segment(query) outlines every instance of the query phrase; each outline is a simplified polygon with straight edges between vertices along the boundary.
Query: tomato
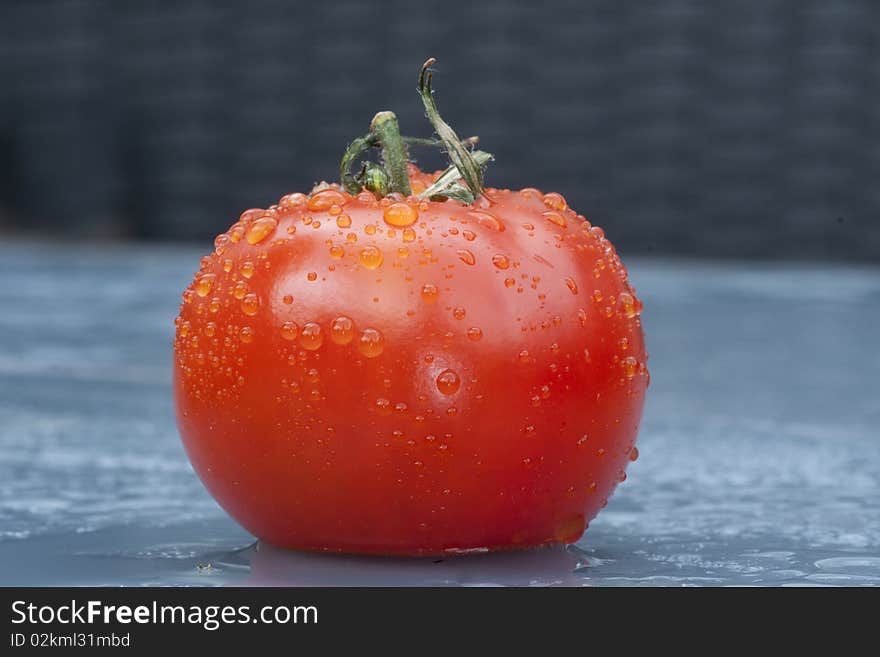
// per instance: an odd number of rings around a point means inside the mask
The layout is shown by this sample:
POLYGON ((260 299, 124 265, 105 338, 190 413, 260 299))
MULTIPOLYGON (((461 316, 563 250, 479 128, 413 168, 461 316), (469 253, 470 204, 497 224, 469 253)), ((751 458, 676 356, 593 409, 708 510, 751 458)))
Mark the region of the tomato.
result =
MULTIPOLYGON (((569 207, 561 194, 489 189, 475 202, 421 199, 392 192, 380 200, 367 190, 354 194, 327 185, 309 195, 292 193, 267 210, 248 210, 217 242, 186 291, 176 324, 174 382, 176 411, 183 443, 198 475, 223 508, 258 538, 288 548, 405 555, 515 548, 577 540, 625 475, 626 465, 638 455, 635 442, 649 376, 638 300, 619 257, 603 232, 569 207)), ((418 194, 436 178, 409 167, 409 185, 418 194)))

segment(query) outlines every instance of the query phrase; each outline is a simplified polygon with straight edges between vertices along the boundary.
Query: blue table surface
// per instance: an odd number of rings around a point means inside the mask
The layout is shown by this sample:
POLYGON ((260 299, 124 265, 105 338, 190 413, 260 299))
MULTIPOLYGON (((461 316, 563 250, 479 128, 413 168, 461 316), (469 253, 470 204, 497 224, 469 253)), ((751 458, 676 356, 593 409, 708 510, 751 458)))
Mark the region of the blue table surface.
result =
POLYGON ((880 268, 627 259, 633 281, 645 303, 644 321, 651 358, 652 381, 638 444, 641 455, 609 503, 577 545, 524 552, 407 560, 296 553, 256 542, 217 506, 192 471, 177 436, 170 390, 172 323, 182 290, 196 268, 199 250, 177 246, 53 245, 9 242, 0 246, 0 536, 0 585, 673 585, 880 585, 880 348, 880 268))

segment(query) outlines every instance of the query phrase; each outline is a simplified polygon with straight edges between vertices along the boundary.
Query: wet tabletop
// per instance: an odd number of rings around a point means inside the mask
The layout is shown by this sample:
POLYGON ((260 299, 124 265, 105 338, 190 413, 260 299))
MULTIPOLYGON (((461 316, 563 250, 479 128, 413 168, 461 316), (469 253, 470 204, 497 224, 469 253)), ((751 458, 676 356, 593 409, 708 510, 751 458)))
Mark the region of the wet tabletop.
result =
POLYGON ((0 243, 0 545, 0 585, 714 585, 880 585, 880 348, 880 268, 645 260, 624 257, 642 298, 652 377, 639 443, 641 455, 605 509, 577 545, 517 553, 406 560, 300 554, 257 543, 215 504, 191 470, 176 433, 170 390, 172 324, 182 289, 190 280, 200 252, 184 247, 69 247, 0 243))

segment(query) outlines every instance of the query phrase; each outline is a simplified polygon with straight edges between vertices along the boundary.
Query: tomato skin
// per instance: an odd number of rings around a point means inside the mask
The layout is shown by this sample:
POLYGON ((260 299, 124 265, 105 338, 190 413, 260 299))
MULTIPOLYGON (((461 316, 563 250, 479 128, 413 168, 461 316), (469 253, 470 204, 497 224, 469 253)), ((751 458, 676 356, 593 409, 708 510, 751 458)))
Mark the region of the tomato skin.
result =
MULTIPOLYGON (((522 547, 577 540, 615 488, 632 457, 648 380, 639 302, 626 280, 626 271, 610 243, 556 194, 491 189, 474 205, 392 198, 377 201, 365 192, 353 198, 337 190, 288 196, 270 210, 248 211, 217 243, 184 295, 175 341, 174 393, 180 434, 196 472, 220 504, 251 533, 278 546, 303 549, 405 555, 522 547)), ((429 182, 413 175, 415 190, 429 182)))

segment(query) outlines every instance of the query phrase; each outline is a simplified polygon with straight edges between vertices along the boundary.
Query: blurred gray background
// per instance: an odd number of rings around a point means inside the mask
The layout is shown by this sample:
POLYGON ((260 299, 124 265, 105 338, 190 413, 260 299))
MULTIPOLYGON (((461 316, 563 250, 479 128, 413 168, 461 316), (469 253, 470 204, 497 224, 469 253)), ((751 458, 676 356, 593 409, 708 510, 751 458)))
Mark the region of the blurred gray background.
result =
MULTIPOLYGON (((395 109, 407 134, 429 134, 415 89, 418 68, 430 54, 439 58, 435 83, 441 113, 463 135, 478 134, 497 159, 486 175, 488 185, 559 191, 613 239, 622 252, 713 256, 880 260, 880 3, 863 0, 743 0, 727 3, 683 0, 652 3, 592 1, 380 3, 348 0, 329 3, 264 0, 245 2, 177 1, 3 0, 0 4, 0 241, 19 234, 56 238, 129 238, 205 240, 224 230, 244 208, 269 205, 287 192, 308 189, 316 180, 337 178, 338 161, 349 139, 364 132, 377 109, 395 109)), ((440 158, 419 154, 427 166, 440 167, 440 158)))

